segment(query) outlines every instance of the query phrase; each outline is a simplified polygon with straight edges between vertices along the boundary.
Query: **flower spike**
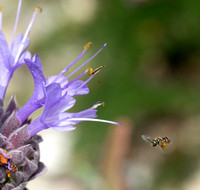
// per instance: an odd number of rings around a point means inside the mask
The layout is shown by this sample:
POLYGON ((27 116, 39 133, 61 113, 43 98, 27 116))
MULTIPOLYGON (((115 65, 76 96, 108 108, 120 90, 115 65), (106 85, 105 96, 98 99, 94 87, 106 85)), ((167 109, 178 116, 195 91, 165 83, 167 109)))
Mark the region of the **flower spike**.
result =
POLYGON ((92 44, 92 42, 87 43, 79 55, 67 66, 58 74, 47 78, 44 75, 41 61, 38 55, 36 53, 33 57, 30 52, 26 50, 30 44, 30 40, 28 37, 37 14, 43 11, 40 7, 35 7, 31 18, 24 34, 20 34, 16 35, 22 3, 23 0, 18 0, 18 6, 10 44, 8 44, 5 36, 2 31, 2 10, 0 7, 0 189, 15 189, 17 190, 26 189, 27 182, 46 172, 45 165, 40 160, 40 154, 39 143, 42 142, 42 138, 37 134, 41 131, 50 128, 59 131, 71 131, 75 129, 77 124, 83 121, 93 121, 119 125, 117 122, 101 119, 97 119, 97 108, 100 106, 104 106, 104 102, 98 101, 88 108, 78 112, 71 112, 70 109, 76 104, 76 95, 84 95, 90 93, 87 84, 104 66, 100 66, 93 70, 91 67, 86 68, 85 66, 105 48, 106 43, 87 60, 71 72, 67 73, 70 67, 74 65, 87 51, 92 44), (28 67, 33 78, 34 84, 34 90, 32 96, 20 110, 14 97, 10 101, 5 109, 4 108, 3 101, 8 84, 13 75, 14 71, 25 63, 28 67), (33 121, 29 117, 32 113, 43 106, 43 111, 41 115, 33 121), (82 70, 80 75, 76 73, 80 70, 82 70))

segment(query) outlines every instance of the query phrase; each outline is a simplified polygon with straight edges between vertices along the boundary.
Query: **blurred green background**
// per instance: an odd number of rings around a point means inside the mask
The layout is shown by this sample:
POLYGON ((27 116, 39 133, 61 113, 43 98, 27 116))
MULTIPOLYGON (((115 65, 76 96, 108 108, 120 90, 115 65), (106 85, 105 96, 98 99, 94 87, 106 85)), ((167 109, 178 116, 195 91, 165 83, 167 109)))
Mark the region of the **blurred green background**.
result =
MULTIPOLYGON (((24 0, 22 7, 18 32, 24 32, 32 15, 32 9, 38 5, 43 8, 43 12, 38 14, 30 34, 31 44, 29 50, 39 55, 42 61, 44 72, 47 77, 56 74, 78 56, 87 42, 92 41, 93 45, 89 48, 87 53, 77 65, 82 63, 92 55, 107 41, 107 47, 87 65, 93 68, 103 65, 107 65, 89 84, 90 94, 77 97, 77 103, 72 111, 79 111, 92 106, 94 102, 105 101, 105 106, 98 108, 98 118, 122 122, 122 126, 118 127, 100 123, 84 122, 77 126, 77 130, 67 133, 60 133, 49 130, 41 133, 44 139, 41 149, 42 161, 47 161, 49 170, 46 175, 30 183, 29 189, 55 189, 86 190, 102 189, 137 190, 200 190, 200 98, 200 2, 196 0, 65 0, 38 0, 32 1, 24 0), (158 147, 153 148, 141 139, 142 134, 149 134, 152 138, 168 136, 173 141, 164 152, 158 147), (53 143, 54 136, 59 136, 53 143), (43 153, 43 148, 50 151, 43 153), (51 157, 56 159, 48 162, 51 157)), ((14 93, 21 107, 30 97, 34 88, 31 76, 27 68, 23 66, 16 73, 9 87, 6 100, 14 93)), ((9 40, 11 34, 17 7, 17 0, 1 0, 3 11, 3 30, 9 40)), ((32 116, 37 117, 39 112, 32 116)))

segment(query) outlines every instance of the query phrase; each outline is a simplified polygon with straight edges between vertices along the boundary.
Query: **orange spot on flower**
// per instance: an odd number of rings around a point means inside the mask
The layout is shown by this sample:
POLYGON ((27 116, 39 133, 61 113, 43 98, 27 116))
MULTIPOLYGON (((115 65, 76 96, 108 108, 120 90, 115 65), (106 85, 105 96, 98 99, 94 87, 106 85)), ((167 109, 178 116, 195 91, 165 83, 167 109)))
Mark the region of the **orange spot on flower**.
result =
POLYGON ((5 149, 2 154, 1 152, 0 155, 0 165, 4 166, 6 169, 7 167, 6 172, 8 177, 10 178, 11 174, 11 171, 15 172, 18 171, 17 165, 16 167, 12 161, 11 163, 12 155, 11 157, 5 149))

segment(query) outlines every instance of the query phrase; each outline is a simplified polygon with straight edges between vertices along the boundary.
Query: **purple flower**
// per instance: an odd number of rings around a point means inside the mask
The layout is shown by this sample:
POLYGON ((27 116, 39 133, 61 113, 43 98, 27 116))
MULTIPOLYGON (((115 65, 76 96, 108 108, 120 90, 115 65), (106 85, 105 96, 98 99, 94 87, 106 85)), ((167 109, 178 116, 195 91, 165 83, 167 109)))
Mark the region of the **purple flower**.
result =
POLYGON ((11 42, 9 46, 6 39, 2 31, 2 11, 0 8, 0 69, 0 99, 4 100, 5 93, 10 80, 11 79, 13 74, 16 69, 25 63, 24 60, 26 58, 30 58, 31 56, 30 52, 28 51, 24 51, 28 48, 30 41, 28 35, 30 31, 37 12, 41 10, 39 7, 35 8, 31 19, 26 31, 24 35, 22 33, 18 35, 15 38, 15 34, 18 23, 22 0, 19 0, 18 8, 14 27, 11 39, 11 42))
POLYGON ((89 59, 67 76, 63 76, 73 64, 75 64, 85 53, 91 43, 88 43, 84 48, 83 52, 58 75, 49 77, 50 78, 45 79, 43 72, 41 63, 40 59, 38 55, 33 56, 32 60, 25 59, 26 64, 29 68, 34 80, 35 88, 32 96, 30 99, 16 114, 20 122, 23 123, 29 116, 32 113, 40 107, 44 106, 44 110, 42 115, 34 121, 28 126, 28 131, 31 137, 33 136, 42 130, 49 128, 61 131, 67 131, 74 130, 76 124, 82 121, 94 121, 105 122, 115 124, 119 124, 111 121, 96 119, 96 108, 103 103, 99 102, 88 109, 77 113, 70 113, 66 112, 72 107, 73 107, 76 101, 74 96, 88 94, 89 90, 86 84, 101 70, 102 66, 94 70, 88 68, 81 74, 77 77, 70 81, 69 82, 69 77, 71 76, 79 70, 84 66, 100 52, 106 45, 105 44, 89 59), (82 76, 89 72, 89 78, 85 81, 79 80, 82 76))
POLYGON ((4 35, 2 31, 2 10, 0 7, 0 189, 14 189, 19 190, 24 189, 28 182, 46 171, 44 164, 40 162, 40 155, 39 144, 42 140, 40 136, 36 135, 30 139, 27 128, 30 121, 28 119, 22 123, 20 123, 16 116, 16 112, 18 111, 18 107, 14 98, 12 98, 8 105, 6 109, 3 109, 3 101, 6 91, 7 87, 12 76, 15 70, 19 67, 25 63, 24 59, 31 58, 30 52, 26 51, 30 42, 28 35, 30 31, 37 12, 41 8, 35 8, 33 14, 26 31, 24 35, 20 34, 15 37, 15 33, 18 23, 22 0, 19 0, 18 8, 14 27, 11 39, 10 45, 9 46, 4 35))
POLYGON ((43 113, 43 114, 29 125, 28 128, 29 135, 32 136, 45 129, 52 128, 59 131, 70 131, 75 129, 77 127, 73 126, 82 121, 93 121, 104 122, 114 124, 118 124, 118 123, 110 121, 98 119, 93 119, 97 117, 96 112, 97 112, 96 108, 101 105, 103 105, 103 102, 99 102, 95 103, 92 107, 77 113, 69 113, 64 111, 66 111, 73 107, 76 101, 72 96, 68 95, 67 95, 63 97, 61 96, 61 92, 62 90, 59 85, 59 84, 54 83, 56 84, 52 84, 47 87, 47 98, 43 113))
POLYGON ((15 37, 15 33, 18 23, 22 0, 19 0, 17 14, 10 45, 9 46, 2 31, 2 11, 0 8, 0 189, 11 189, 20 190, 24 189, 26 185, 29 181, 42 174, 47 170, 44 164, 40 162, 40 155, 39 144, 43 139, 37 134, 44 129, 52 128, 59 131, 70 131, 76 129, 75 125, 83 121, 94 121, 115 124, 120 124, 115 122, 96 118, 97 107, 104 104, 101 102, 97 102, 87 109, 76 113, 68 112, 75 105, 76 101, 75 97, 78 95, 84 95, 89 93, 89 89, 87 83, 105 66, 101 66, 95 69, 87 68, 80 75, 69 80, 76 73, 81 69, 101 51, 107 45, 105 44, 92 56, 80 66, 66 76, 64 75, 69 69, 73 65, 85 54, 91 44, 91 42, 84 46, 84 48, 80 55, 57 75, 46 78, 43 73, 41 61, 38 55, 36 53, 31 59, 31 53, 26 50, 30 42, 28 36, 38 10, 41 11, 38 7, 34 9, 34 12, 25 34, 20 34, 15 37), (32 95, 28 102, 20 109, 19 109, 13 96, 5 109, 3 109, 3 100, 10 80, 15 70, 26 63, 33 77, 35 89, 32 95), (44 108, 42 115, 40 116, 32 122, 29 117, 32 113, 43 106, 44 108), (80 79, 88 73, 88 77, 85 81, 80 79))

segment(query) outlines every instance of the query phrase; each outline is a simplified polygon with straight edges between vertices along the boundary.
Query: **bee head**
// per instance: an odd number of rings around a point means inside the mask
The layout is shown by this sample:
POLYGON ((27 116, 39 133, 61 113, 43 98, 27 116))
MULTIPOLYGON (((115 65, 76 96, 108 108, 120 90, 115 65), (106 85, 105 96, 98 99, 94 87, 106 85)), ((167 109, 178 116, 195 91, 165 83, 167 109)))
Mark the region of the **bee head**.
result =
POLYGON ((171 143, 171 141, 168 137, 164 137, 161 139, 167 143, 171 143))

